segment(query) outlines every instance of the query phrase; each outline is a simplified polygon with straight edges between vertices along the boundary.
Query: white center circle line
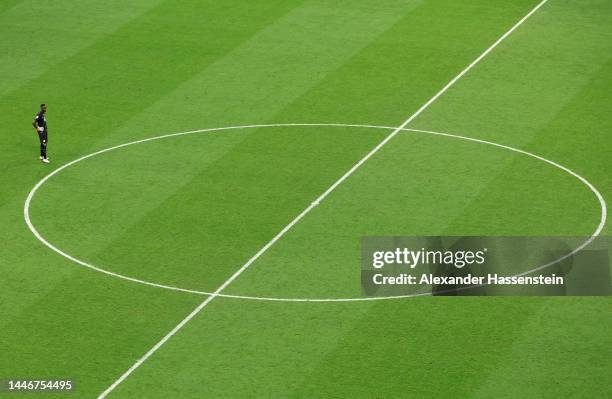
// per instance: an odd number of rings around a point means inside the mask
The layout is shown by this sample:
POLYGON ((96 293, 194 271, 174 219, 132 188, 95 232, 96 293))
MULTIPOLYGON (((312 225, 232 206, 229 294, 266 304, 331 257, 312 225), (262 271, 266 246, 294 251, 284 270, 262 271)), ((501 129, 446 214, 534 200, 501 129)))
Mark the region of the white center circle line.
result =
MULTIPOLYGON (((585 178, 563 165, 527 151, 494 142, 453 134, 424 130, 374 125, 329 123, 286 123, 282 124, 260 124, 211 128, 166 134, 134 141, 106 148, 83 156, 59 167, 44 177, 31 189, 24 203, 24 219, 29 229, 37 239, 50 249, 73 262, 93 270, 121 279, 154 287, 206 296, 213 296, 237 299, 269 301, 298 302, 346 302, 397 299, 432 295, 432 292, 426 292, 404 295, 381 297, 325 298, 287 298, 224 294, 190 289, 167 285, 127 276, 104 269, 79 259, 69 254, 52 244, 41 235, 32 223, 30 215, 30 205, 38 189, 52 177, 67 168, 86 159, 114 150, 133 145, 168 138, 192 134, 231 130, 276 127, 346 127, 394 130, 440 136, 469 141, 493 146, 525 155, 549 164, 571 175, 589 188, 595 195, 600 205, 601 211, 600 221, 596 229, 587 240, 575 249, 562 257, 546 264, 538 266, 515 276, 523 276, 544 269, 577 253, 589 245, 602 231, 607 219, 607 207, 604 198, 594 185, 585 178)), ((475 286, 461 287, 466 290, 475 286)))

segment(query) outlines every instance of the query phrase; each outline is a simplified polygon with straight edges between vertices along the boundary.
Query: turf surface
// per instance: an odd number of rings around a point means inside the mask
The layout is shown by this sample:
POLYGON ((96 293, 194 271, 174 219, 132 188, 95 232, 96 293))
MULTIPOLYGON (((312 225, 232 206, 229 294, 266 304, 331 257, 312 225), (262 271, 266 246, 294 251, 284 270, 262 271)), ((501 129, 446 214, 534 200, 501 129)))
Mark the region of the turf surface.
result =
MULTIPOLYGON (((23 221, 23 203, 30 189, 53 168, 103 148, 165 133, 243 124, 308 122, 399 125, 538 3, 534 1, 299 1, 231 2, 161 0, 52 2, 13 0, 0 3, 0 104, 3 171, 0 175, 0 268, 1 378, 69 377, 76 381, 75 397, 96 397, 203 300, 202 296, 154 288, 106 276, 77 265, 49 250, 33 237, 23 221), (37 139, 29 123, 41 101, 48 103, 51 165, 37 163, 37 139)), ((462 297, 409 299, 366 303, 277 303, 217 298, 111 393, 111 397, 465 397, 605 398, 610 396, 610 298, 494 298, 462 297)), ((80 162, 50 179, 32 200, 31 220, 47 239, 70 254, 114 272, 154 282, 203 291, 215 290, 261 247, 390 132, 378 129, 335 127, 267 127, 193 134, 125 147, 80 162)), ((488 145, 403 131, 359 169, 226 289, 227 294, 297 298, 359 297, 359 238, 365 235, 589 235, 600 220, 595 196, 576 179, 539 161, 488 145)), ((409 127, 464 135, 521 148, 561 163, 590 180, 609 199, 611 192, 612 4, 607 0, 550 1, 412 123, 409 127)))

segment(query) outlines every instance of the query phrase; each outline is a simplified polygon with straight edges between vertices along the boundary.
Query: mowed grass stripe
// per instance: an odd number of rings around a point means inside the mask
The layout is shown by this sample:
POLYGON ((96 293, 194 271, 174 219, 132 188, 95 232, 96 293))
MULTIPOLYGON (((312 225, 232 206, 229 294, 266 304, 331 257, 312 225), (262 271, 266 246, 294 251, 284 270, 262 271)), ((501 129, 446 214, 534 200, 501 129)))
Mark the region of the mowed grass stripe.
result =
POLYGON ((21 2, 23 0, 7 0, 0 3, 0 13, 3 13, 9 10, 17 4, 21 2))
MULTIPOLYGON (((0 63, 3 72, 8 78, 0 80, 0 96, 17 89, 33 79, 39 78, 52 67, 86 48, 122 26, 129 23, 160 3, 162 0, 144 0, 132 1, 128 3, 114 0, 101 3, 89 0, 74 2, 47 2, 34 0, 10 1, 0 2, 0 35, 4 38, 0 44, 0 63)), ((46 75, 43 80, 55 79, 58 77, 46 75)), ((33 100, 34 105, 39 101, 33 100)))
POLYGON ((541 298, 531 302, 538 305, 537 312, 524 324, 515 330, 515 340, 498 354, 498 366, 490 369, 486 380, 475 387, 470 397, 478 399, 489 397, 493 395, 505 398, 512 398, 517 396, 561 396, 566 395, 578 397, 605 398, 609 391, 607 382, 611 369, 609 362, 609 350, 612 340, 609 333, 612 323, 609 317, 603 316, 610 307, 609 298, 583 297, 574 297, 569 300, 565 298, 541 298), (589 370, 582 373, 577 370, 589 370))
MULTIPOLYGON (((610 4, 599 0, 590 0, 586 2, 569 1, 565 2, 553 1, 533 16, 533 24, 527 24, 507 40, 509 45, 498 48, 495 55, 480 65, 478 73, 468 76, 446 94, 445 100, 433 105, 415 121, 412 127, 433 130, 458 132, 480 138, 528 148, 530 141, 553 119, 565 113, 564 107, 581 91, 611 58, 612 42, 610 38, 612 30, 608 28, 612 19, 610 12, 610 4), (489 90, 482 90, 486 84, 489 90)), ((557 127, 564 136, 586 137, 577 131, 570 135, 565 132, 579 128, 582 123, 593 121, 607 121, 609 118, 596 118, 584 111, 584 119, 570 114, 566 115, 568 124, 557 127)), ((599 101, 593 99, 588 106, 597 106, 599 101)), ((540 153, 547 148, 535 147, 540 153)), ((565 140, 558 140, 558 144, 563 144, 565 140)))
MULTIPOLYGON (((257 4, 200 2, 192 0, 177 8, 174 2, 168 1, 163 3, 60 63, 49 69, 45 76, 31 81, 4 97, 2 105, 7 107, 8 120, 6 133, 11 143, 25 143, 17 140, 22 136, 8 135, 11 129, 22 128, 24 120, 31 119, 31 102, 25 103, 35 93, 50 105, 49 119, 56 162, 67 161, 86 151, 98 150, 100 141, 143 110, 237 46, 299 3, 295 1, 281 3, 267 2, 257 4), (233 24, 225 23, 229 16, 235 19, 233 24)), ((127 141, 135 136, 132 130, 128 136, 116 137, 119 141, 127 141)), ((21 158, 28 155, 27 147, 18 146, 21 158)), ((160 120, 159 115, 152 120, 160 120)))
POLYGON ((113 392, 116 397, 130 397, 146 392, 147 396, 163 397, 176 392, 185 397, 210 396, 222 397, 263 396, 286 397, 324 397, 349 395, 356 397, 402 396, 421 397, 452 392, 467 394, 473 386, 486 378, 491 367, 496 367, 500 356, 507 348, 505 343, 513 341, 516 329, 532 316, 538 307, 526 299, 489 298, 489 302, 471 298, 414 299, 409 303, 399 301, 359 304, 297 304, 226 300, 219 298, 207 309, 206 317, 197 317, 133 375, 113 392), (506 316, 491 324, 491 307, 506 316), (475 359, 466 367, 466 358, 475 359))
MULTIPOLYGON (((120 134, 133 136, 135 131, 149 135, 159 132, 186 131, 208 127, 231 126, 270 122, 285 117, 286 107, 326 80, 327 76, 349 63, 401 19, 415 12, 423 1, 388 0, 382 3, 369 0, 357 2, 340 1, 332 4, 320 1, 312 1, 295 8, 201 71, 122 127, 120 134)), ((290 122, 298 122, 304 118, 310 118, 318 113, 307 110, 290 122)), ((386 67, 387 62, 380 59, 378 69, 386 67)), ((347 98, 333 106, 338 108, 347 102, 347 98)), ((350 76, 353 82, 362 81, 358 76, 350 76)), ((347 116, 338 115, 340 120, 347 116)))
POLYGON ((500 6, 497 2, 493 8, 490 2, 479 0, 464 2, 445 0, 423 2, 420 6, 387 30, 368 46, 277 115, 273 121, 292 123, 297 120, 309 122, 341 122, 398 126, 470 63, 517 21, 524 16, 526 10, 533 8, 538 2, 530 0, 522 0, 500 6))
MULTIPOLYGON (((436 104, 415 121, 414 127, 457 131, 461 134, 518 146, 561 163, 584 176, 596 185, 607 200, 612 194, 608 170, 612 163, 602 152, 607 150, 605 133, 611 121, 604 111, 610 100, 610 94, 601 88, 610 78, 612 31, 609 27, 612 19, 607 11, 609 4, 595 0, 587 3, 567 2, 553 2, 533 18, 535 23, 527 25, 508 41, 514 45, 504 47, 480 67, 480 73, 468 77, 449 92, 445 100, 436 104)), ((505 209, 520 220, 543 220, 538 226, 528 223, 531 234, 570 234, 589 235, 597 224, 598 206, 586 191, 563 186, 537 185, 538 171, 515 172, 511 166, 497 179, 507 185, 522 179, 534 180, 529 193, 544 200, 540 207, 534 204, 528 208, 518 209, 516 200, 505 209), (567 207, 573 208, 555 221, 556 215, 567 207), (548 197, 561 195, 558 201, 548 197)), ((476 227, 482 219, 482 207, 494 209, 499 201, 495 191, 484 190, 462 218, 454 222, 455 230, 466 226, 466 220, 473 220, 472 227, 476 227)), ((505 224, 506 234, 521 234, 518 222, 515 229, 512 224, 505 224)), ((518 197, 524 194, 520 190, 511 195, 518 197)), ((609 223, 602 233, 609 231, 609 223)), ((502 226, 492 227, 498 231, 502 226)))

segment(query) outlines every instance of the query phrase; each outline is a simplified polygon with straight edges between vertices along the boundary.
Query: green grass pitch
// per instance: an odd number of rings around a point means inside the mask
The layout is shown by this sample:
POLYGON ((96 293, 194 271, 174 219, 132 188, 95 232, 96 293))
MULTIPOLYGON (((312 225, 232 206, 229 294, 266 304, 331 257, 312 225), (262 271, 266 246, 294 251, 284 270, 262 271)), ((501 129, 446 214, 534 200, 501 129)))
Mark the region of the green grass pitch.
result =
MULTIPOLYGON (((330 123, 398 127, 537 5, 538 0, 284 0, 234 1, 190 0, 76 1, 0 0, 0 315, 0 378, 72 378, 76 387, 70 398, 96 398, 208 297, 200 294, 153 287, 99 273, 66 259, 39 242, 24 222, 24 201, 35 184, 54 169, 97 150, 159 135, 210 128, 259 124, 330 123), (38 140, 30 124, 40 102, 48 103, 50 165, 38 162, 38 140)), ((216 297, 108 394, 112 398, 393 398, 612 398, 612 303, 609 297, 429 297, 361 302, 290 302, 216 297)), ((117 274, 192 291, 213 292, 301 212, 389 134, 391 130, 345 126, 275 126, 194 133, 122 147, 78 162, 49 179, 36 193, 29 208, 32 223, 49 242, 74 257, 117 274)), ((222 291, 228 295, 276 298, 360 298, 359 241, 367 235, 591 235, 602 217, 596 196, 572 176, 534 159, 479 143, 406 131, 396 135, 327 196, 222 291)), ((592 182, 606 199, 612 198, 612 6, 610 0, 549 0, 409 124, 409 128, 473 137, 529 151, 566 166, 592 182)), ((610 235, 609 222, 601 234, 610 235)))

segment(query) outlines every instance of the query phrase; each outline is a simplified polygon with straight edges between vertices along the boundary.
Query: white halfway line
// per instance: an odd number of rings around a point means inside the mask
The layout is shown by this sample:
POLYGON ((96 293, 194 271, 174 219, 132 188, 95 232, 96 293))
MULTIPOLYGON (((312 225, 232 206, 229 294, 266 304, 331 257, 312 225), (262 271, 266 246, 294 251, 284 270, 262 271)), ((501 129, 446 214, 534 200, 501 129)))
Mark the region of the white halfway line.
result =
POLYGON ((108 395, 150 357, 185 325, 203 309, 220 293, 228 286, 254 262, 307 214, 324 199, 338 186, 354 173, 357 169, 376 153, 404 128, 417 117, 476 65, 549 0, 543 0, 472 62, 399 126, 359 161, 287 225, 229 278, 158 342, 139 359, 112 384, 98 396, 98 399, 104 398, 108 395))

